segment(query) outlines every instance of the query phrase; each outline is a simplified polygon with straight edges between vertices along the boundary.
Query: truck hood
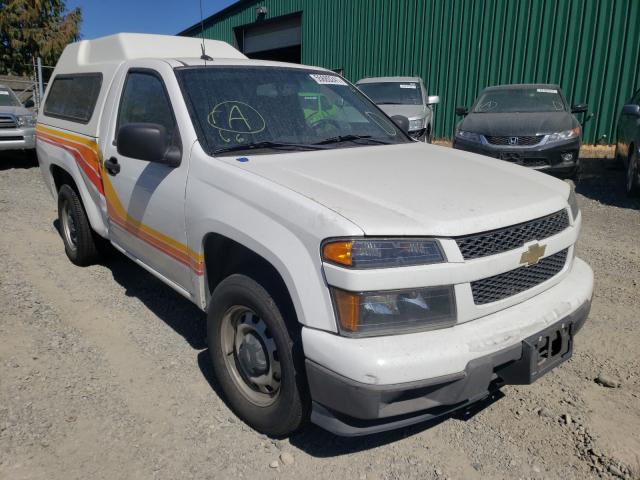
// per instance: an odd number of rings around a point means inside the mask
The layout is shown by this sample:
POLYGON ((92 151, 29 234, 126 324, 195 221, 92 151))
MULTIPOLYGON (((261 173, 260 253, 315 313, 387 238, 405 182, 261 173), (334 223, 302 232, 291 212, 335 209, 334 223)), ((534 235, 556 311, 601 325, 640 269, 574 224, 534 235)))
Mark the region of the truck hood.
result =
POLYGON ((238 162, 235 157, 222 157, 224 161, 277 183, 310 198, 343 216, 355 224, 367 235, 458 236, 507 226, 539 217, 566 207, 570 188, 566 183, 544 174, 498 160, 444 147, 414 142, 400 145, 343 148, 324 151, 302 152, 246 156, 247 161, 238 162))
POLYGON ((396 105, 384 104, 377 106, 386 113, 389 117, 396 115, 402 115, 408 118, 424 117, 426 110, 425 105, 396 105))

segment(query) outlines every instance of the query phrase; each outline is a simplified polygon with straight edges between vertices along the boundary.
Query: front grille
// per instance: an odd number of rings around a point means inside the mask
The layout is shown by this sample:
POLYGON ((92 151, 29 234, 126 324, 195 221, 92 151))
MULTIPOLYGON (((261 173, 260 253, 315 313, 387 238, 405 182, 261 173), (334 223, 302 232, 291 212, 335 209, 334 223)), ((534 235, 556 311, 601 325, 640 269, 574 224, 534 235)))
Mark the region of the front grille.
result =
POLYGON ((566 208, 552 214, 530 221, 504 228, 457 238, 456 241, 464 259, 473 259, 500 253, 520 247, 531 241, 545 239, 562 231, 569 226, 569 220, 566 208))
POLYGON ((16 128, 17 126, 15 121, 15 117, 12 115, 0 115, 0 129, 5 128, 16 128))
POLYGON ((473 298, 476 305, 482 305, 490 303, 518 294, 544 282, 550 279, 559 273, 563 268, 566 262, 568 249, 566 249, 542 259, 537 264, 530 266, 525 266, 491 277, 471 282, 473 298))
POLYGON ((487 142, 493 145, 514 146, 529 146, 536 145, 540 143, 544 137, 544 135, 538 135, 534 136, 485 136, 487 142))

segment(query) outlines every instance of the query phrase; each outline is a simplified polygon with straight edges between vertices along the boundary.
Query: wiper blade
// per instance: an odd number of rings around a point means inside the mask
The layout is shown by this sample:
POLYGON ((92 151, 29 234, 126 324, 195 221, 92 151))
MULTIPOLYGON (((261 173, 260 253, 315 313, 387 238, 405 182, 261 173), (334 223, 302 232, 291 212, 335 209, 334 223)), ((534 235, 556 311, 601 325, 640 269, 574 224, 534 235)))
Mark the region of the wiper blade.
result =
POLYGON ((344 135, 332 137, 317 142, 313 145, 322 145, 339 143, 348 142, 353 142, 357 143, 360 141, 364 141, 365 143, 382 144, 390 144, 390 142, 384 140, 373 138, 369 135, 359 135, 347 134, 349 135, 344 135))
POLYGON ((315 150, 327 149, 326 148, 315 144, 303 144, 280 142, 264 141, 254 143, 234 145, 232 146, 219 148, 213 151, 214 155, 224 153, 247 150, 258 149, 267 149, 271 148, 275 149, 298 150, 300 149, 315 150))

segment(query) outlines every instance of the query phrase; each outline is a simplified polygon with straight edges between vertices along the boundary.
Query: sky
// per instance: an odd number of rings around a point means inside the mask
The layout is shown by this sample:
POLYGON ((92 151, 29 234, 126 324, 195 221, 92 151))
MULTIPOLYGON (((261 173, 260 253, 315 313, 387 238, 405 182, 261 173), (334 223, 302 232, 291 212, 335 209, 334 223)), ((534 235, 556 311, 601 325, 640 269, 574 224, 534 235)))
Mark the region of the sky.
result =
MULTIPOLYGON (((69 10, 79 6, 82 11, 81 39, 91 39, 111 34, 123 32, 169 34, 173 35, 200 21, 200 0, 67 0, 66 5, 69 10)), ((235 2, 235 0, 201 0, 204 19, 235 2)))

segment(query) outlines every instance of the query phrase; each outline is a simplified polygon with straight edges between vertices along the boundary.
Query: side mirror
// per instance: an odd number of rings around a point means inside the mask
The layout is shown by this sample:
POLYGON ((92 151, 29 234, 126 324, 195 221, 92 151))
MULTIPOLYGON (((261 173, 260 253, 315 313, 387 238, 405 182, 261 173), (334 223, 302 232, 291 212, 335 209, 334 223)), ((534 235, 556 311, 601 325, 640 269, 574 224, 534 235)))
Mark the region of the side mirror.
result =
POLYGON ((574 113, 583 113, 587 112, 588 106, 587 104, 576 104, 571 107, 571 112, 574 113))
POLYGON ((147 123, 132 123, 119 128, 117 135, 117 150, 120 155, 131 158, 164 164, 173 167, 180 166, 182 153, 180 148, 169 144, 169 139, 165 127, 159 124, 147 123))
POLYGON ((401 129, 404 133, 408 133, 409 129, 410 123, 408 118, 402 115, 395 115, 391 117, 391 118, 397 127, 401 129))
POLYGON ((432 105, 439 104, 440 102, 440 97, 436 95, 432 96, 428 96, 427 99, 427 103, 428 105, 432 105))
POLYGON ((636 104, 627 104, 623 106, 622 113, 625 115, 636 116, 640 116, 640 105, 636 104))
POLYGON ((457 106, 455 110, 456 115, 460 116, 464 116, 468 114, 468 108, 464 106, 457 106))
POLYGON ((35 105, 33 99, 29 99, 25 101, 23 105, 24 105, 24 108, 33 108, 35 105))

